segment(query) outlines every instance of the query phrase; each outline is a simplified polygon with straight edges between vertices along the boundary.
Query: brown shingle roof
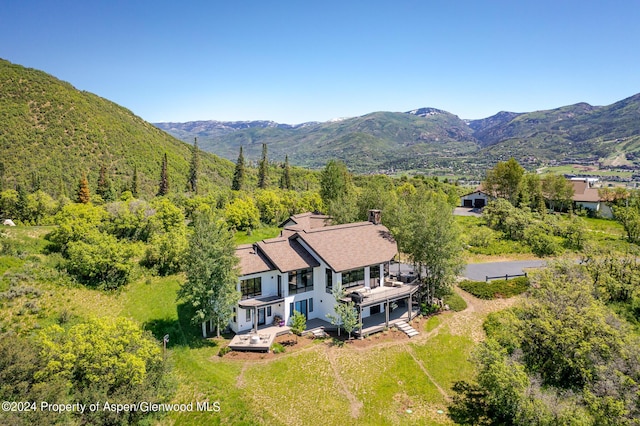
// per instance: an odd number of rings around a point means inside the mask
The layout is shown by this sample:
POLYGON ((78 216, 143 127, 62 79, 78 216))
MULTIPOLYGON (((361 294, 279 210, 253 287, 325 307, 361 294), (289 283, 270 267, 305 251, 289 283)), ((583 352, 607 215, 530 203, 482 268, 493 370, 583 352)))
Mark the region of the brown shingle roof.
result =
POLYGON ((239 266, 242 275, 247 275, 274 270, 275 268, 264 254, 263 254, 252 245, 248 243, 248 245, 237 246, 235 254, 240 260, 239 266))
POLYGON ((584 181, 572 181, 574 193, 572 200, 578 202, 600 202, 600 197, 597 188, 590 187, 588 182, 584 181))
POLYGON ((280 225, 286 229, 298 231, 301 230, 315 229, 318 228, 323 227, 329 224, 330 216, 308 212, 292 216, 280 225))
POLYGON ((387 228, 381 225, 375 225, 369 222, 359 222, 350 224, 330 226, 298 232, 293 238, 299 238, 303 241, 329 265, 335 272, 340 272, 389 261, 397 254, 397 245, 387 228))
POLYGON ((319 266, 319 264, 302 246, 299 242, 294 239, 284 238, 283 237, 260 241, 257 244, 258 247, 275 266, 282 272, 288 272, 296 270, 319 266))

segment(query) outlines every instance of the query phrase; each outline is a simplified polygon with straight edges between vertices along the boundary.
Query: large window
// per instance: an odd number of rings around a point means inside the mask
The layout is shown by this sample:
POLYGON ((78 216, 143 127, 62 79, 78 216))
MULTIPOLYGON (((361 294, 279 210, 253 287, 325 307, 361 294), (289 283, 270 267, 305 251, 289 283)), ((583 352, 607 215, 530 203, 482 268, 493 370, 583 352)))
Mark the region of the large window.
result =
POLYGON ((364 268, 358 269, 345 272, 342 273, 342 288, 346 289, 351 287, 362 286, 364 285, 364 268))
POLYGON ((261 276, 256 278, 247 279, 241 281, 241 287, 242 299, 246 299, 256 297, 261 295, 261 276))
POLYGON ((326 292, 331 294, 332 293, 333 285, 333 274, 331 269, 327 268, 325 271, 326 279, 326 292))
POLYGON ((289 295, 301 293, 313 290, 313 269, 309 268, 304 269, 289 273, 289 295))
POLYGON ((380 284, 380 265, 374 265, 370 267, 370 286, 371 288, 375 288, 379 286, 380 284))

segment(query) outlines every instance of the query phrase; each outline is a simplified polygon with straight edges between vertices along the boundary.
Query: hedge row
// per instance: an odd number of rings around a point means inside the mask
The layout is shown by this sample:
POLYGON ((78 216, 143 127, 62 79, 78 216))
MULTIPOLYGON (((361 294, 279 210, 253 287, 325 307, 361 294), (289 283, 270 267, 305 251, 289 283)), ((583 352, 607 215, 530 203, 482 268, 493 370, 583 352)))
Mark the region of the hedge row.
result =
POLYGON ((529 279, 526 277, 519 277, 508 280, 495 280, 487 282, 481 281, 474 281, 466 280, 458 284, 460 288, 481 299, 485 299, 487 300, 499 298, 508 298, 525 292, 529 286, 529 279))

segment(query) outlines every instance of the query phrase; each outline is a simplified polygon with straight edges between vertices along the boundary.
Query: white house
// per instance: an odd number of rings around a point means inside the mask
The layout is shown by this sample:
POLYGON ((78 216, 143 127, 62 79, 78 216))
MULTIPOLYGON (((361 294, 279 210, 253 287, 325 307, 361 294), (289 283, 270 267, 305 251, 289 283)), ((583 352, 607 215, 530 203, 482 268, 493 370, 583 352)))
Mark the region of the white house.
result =
POLYGON ((476 189, 475 191, 465 195, 461 196, 461 207, 476 208, 482 208, 486 206, 488 202, 494 199, 491 195, 485 192, 481 189, 476 189))
POLYGON ((572 199, 575 207, 588 209, 596 213, 600 216, 606 218, 613 218, 613 212, 610 206, 603 201, 600 196, 597 188, 593 188, 591 183, 588 179, 576 180, 572 179, 571 182, 573 186, 574 193, 572 199))
POLYGON ((336 302, 331 293, 334 285, 340 283, 356 304, 362 319, 388 310, 392 303, 406 299, 411 308, 411 298, 417 289, 416 285, 403 284, 389 279, 390 262, 398 252, 396 243, 387 228, 380 224, 380 211, 370 211, 370 221, 338 225, 329 225, 329 217, 317 214, 306 213, 293 216, 283 223, 284 227, 279 237, 261 241, 255 244, 239 246, 235 252, 240 260, 241 275, 237 286, 242 295, 229 326, 236 334, 252 330, 257 331, 260 326, 272 326, 278 318, 285 324, 289 324, 294 311, 302 312, 309 320, 315 318, 325 320, 328 313, 333 313, 336 302))

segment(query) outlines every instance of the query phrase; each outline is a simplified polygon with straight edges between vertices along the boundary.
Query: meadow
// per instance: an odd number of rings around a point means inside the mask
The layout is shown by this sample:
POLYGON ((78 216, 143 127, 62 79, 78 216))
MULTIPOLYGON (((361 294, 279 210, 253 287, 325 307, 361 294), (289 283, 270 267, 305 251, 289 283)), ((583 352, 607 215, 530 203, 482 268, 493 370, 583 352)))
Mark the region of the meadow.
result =
MULTIPOLYGON (((310 424, 322 417, 324 424, 342 424, 345 420, 357 424, 420 424, 435 425, 452 424, 446 413, 455 380, 473 380, 473 368, 468 359, 477 339, 477 331, 484 318, 485 313, 449 312, 420 322, 420 335, 410 340, 404 336, 389 340, 372 336, 365 339, 364 346, 352 344, 334 345, 330 339, 287 347, 286 352, 266 359, 237 359, 229 355, 218 357, 219 350, 227 344, 230 336, 219 339, 202 339, 199 335, 200 329, 189 322, 189 309, 176 300, 176 294, 185 277, 181 274, 164 277, 153 276, 139 270, 134 281, 116 291, 95 290, 78 284, 57 268, 56 254, 47 254, 43 236, 51 229, 20 227, 7 231, 17 243, 17 255, 0 257, 1 278, 0 291, 18 286, 35 290, 9 299, 0 299, 3 316, 0 322, 3 331, 11 330, 26 337, 51 324, 74 324, 92 317, 124 317, 134 320, 161 340, 165 333, 169 335, 166 356, 172 369, 172 380, 175 391, 171 403, 219 402, 220 412, 193 411, 167 414, 156 419, 157 424, 310 424), (461 314, 468 318, 464 322, 457 319, 461 314)), ((481 302, 465 294, 466 303, 481 302)))

